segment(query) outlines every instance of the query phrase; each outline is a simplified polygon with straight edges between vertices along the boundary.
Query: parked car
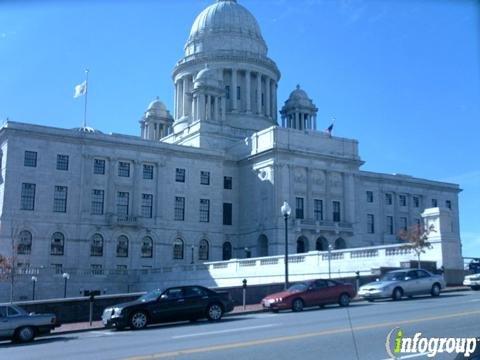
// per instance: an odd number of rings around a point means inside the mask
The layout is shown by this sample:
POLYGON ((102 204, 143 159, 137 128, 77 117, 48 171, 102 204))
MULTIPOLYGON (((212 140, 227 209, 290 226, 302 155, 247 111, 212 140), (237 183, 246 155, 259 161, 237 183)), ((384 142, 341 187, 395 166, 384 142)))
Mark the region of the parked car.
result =
POLYGON ((114 327, 118 329, 122 329, 126 327, 133 329, 141 329, 150 324, 156 323, 187 320, 194 321, 198 319, 205 318, 211 321, 217 321, 221 319, 224 313, 232 311, 234 307, 233 302, 228 292, 217 292, 201 286, 183 286, 169 288, 165 290, 155 290, 147 293, 134 301, 113 306, 105 309, 102 316, 103 324, 107 327, 114 327))
POLYGON ((42 314, 28 313, 21 308, 12 304, 7 305, 0 305, 0 340, 10 340, 22 342, 28 342, 33 340, 37 336, 47 334, 56 327, 60 325, 55 315, 53 314, 42 314))
POLYGON ((360 287, 358 295, 369 301, 374 301, 375 299, 388 298, 395 300, 400 300, 403 296, 407 296, 411 297, 417 295, 429 294, 434 297, 440 296, 441 291, 445 286, 445 282, 442 275, 435 275, 425 270, 419 269, 411 269, 407 270, 397 270, 386 273, 383 277, 375 282, 369 283, 360 287))
POLYGON ((289 287, 287 290, 269 295, 263 299, 261 303, 264 309, 270 310, 274 312, 290 309, 294 311, 302 311, 304 307, 320 306, 337 303, 341 306, 348 306, 351 299, 355 297, 355 290, 353 285, 341 283, 333 280, 317 279, 297 283, 289 287))
POLYGON ((476 291, 480 290, 480 273, 476 273, 478 274, 473 274, 465 276, 464 280, 463 285, 471 287, 472 290, 476 290, 476 291))

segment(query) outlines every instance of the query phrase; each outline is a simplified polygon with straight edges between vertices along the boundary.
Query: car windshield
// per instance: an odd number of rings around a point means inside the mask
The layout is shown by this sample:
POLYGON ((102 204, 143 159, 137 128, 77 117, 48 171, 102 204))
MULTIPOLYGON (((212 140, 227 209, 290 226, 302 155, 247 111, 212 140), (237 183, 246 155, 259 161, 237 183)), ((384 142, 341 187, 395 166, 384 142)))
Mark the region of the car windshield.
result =
POLYGON ((139 300, 143 302, 155 300, 162 294, 162 290, 158 289, 149 292, 140 297, 139 300))
POLYGON ((395 281, 404 280, 405 278, 405 272, 391 272, 393 273, 388 273, 384 275, 381 279, 381 281, 395 281))
POLYGON ((308 285, 304 283, 298 283, 300 284, 296 284, 289 287, 287 291, 292 292, 300 292, 305 291, 308 287, 308 285))

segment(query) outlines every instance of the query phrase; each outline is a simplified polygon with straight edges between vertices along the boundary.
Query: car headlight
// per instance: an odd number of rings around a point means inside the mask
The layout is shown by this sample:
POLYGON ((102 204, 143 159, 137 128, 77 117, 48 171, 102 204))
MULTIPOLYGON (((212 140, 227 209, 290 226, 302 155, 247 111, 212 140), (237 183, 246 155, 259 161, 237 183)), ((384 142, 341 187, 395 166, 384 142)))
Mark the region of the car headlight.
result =
POLYGON ((120 316, 123 310, 122 308, 115 307, 114 309, 113 307, 113 311, 112 315, 119 316, 120 316))

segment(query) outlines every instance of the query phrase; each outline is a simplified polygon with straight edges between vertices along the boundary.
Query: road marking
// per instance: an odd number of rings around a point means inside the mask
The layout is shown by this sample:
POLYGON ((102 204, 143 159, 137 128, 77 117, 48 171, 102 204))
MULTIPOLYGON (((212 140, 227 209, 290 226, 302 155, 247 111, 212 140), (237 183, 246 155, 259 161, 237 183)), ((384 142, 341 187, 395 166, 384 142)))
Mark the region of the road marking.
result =
MULTIPOLYGON (((307 333, 295 335, 261 339, 242 342, 224 344, 211 346, 200 348, 196 348, 159 353, 156 353, 148 355, 137 356, 126 358, 126 360, 155 360, 165 358, 182 356, 192 354, 235 349, 283 342, 337 334, 352 332, 350 328, 338 328, 311 333, 307 333)), ((394 327, 402 325, 413 324, 428 321, 432 321, 476 315, 480 315, 480 310, 457 313, 439 316, 434 316, 409 320, 405 320, 394 322, 388 322, 354 327, 353 331, 369 330, 379 328, 390 327, 394 327)))
MULTIPOLYGON (((398 360, 414 358, 419 357, 423 357, 428 356, 428 353, 422 353, 418 354, 408 355, 396 358, 398 359, 398 360)), ((385 360, 396 360, 392 358, 388 358, 386 359, 382 359, 385 360)))
POLYGON ((259 329, 272 327, 281 324, 268 324, 264 325, 255 326, 239 328, 234 329, 230 329, 214 331, 198 333, 183 335, 176 336, 172 336, 172 339, 179 339, 193 337, 212 335, 228 333, 245 331, 259 329))

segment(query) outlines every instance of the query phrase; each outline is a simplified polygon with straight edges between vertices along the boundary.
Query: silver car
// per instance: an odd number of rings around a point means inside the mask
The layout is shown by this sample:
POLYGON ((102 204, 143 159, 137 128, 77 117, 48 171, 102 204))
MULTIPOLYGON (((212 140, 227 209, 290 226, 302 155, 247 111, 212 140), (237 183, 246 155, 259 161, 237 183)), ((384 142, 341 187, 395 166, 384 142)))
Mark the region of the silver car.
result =
POLYGON ((6 305, 0 305, 0 340, 12 340, 22 342, 28 342, 33 340, 37 335, 46 334, 59 325, 56 316, 52 314, 40 314, 28 313, 18 306, 11 304, 6 305))
POLYGON ((439 296, 441 291, 445 286, 445 282, 442 275, 435 275, 425 270, 418 269, 418 270, 408 269, 410 270, 398 270, 389 272, 375 282, 369 283, 360 287, 358 295, 369 301, 374 301, 375 299, 388 298, 395 300, 399 300, 404 296, 411 297, 415 295, 420 295, 429 294, 434 297, 439 296))

